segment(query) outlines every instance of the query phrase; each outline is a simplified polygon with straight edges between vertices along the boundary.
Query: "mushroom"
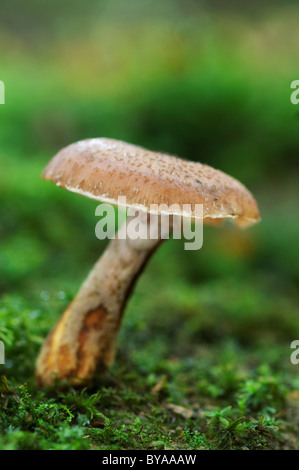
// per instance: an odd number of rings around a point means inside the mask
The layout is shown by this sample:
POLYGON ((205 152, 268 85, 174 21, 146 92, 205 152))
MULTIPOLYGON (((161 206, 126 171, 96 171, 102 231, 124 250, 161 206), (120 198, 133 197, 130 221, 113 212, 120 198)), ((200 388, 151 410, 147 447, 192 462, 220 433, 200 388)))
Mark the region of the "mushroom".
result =
MULTIPOLYGON (((150 214, 152 204, 180 205, 190 204, 192 218, 196 220, 195 204, 203 204, 202 218, 204 223, 214 224, 230 218, 237 226, 244 227, 250 226, 259 220, 259 211, 253 196, 241 183, 222 172, 200 163, 188 161, 172 156, 147 150, 121 141, 103 138, 81 140, 61 150, 49 163, 43 173, 43 178, 52 182, 68 190, 99 201, 117 205, 118 196, 126 196, 126 207, 142 208, 150 214)), ((148 260, 162 240, 161 234, 157 239, 139 239, 133 240, 125 236, 126 224, 124 224, 93 268, 77 294, 43 344, 36 365, 36 380, 39 385, 47 385, 57 380, 66 381, 72 385, 88 385, 114 362, 117 337, 126 303, 137 278, 148 260)), ((145 232, 148 228, 148 220, 145 219, 143 228, 145 232)))

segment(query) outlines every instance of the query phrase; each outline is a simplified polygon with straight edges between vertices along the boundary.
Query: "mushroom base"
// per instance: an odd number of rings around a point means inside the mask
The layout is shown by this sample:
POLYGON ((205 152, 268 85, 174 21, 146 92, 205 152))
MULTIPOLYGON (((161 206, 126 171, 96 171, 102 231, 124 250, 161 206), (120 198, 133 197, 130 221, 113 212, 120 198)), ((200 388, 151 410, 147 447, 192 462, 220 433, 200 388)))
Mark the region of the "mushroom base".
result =
MULTIPOLYGON (((126 231, 126 224, 118 233, 117 238, 111 241, 108 247, 91 272, 74 299, 45 341, 36 364, 36 381, 39 386, 49 385, 64 381, 73 386, 84 386, 91 383, 97 375, 112 364, 114 360, 117 337, 126 303, 137 278, 150 256, 161 243, 161 239, 143 239, 132 240, 125 237, 126 231)), ((147 223, 145 223, 143 229, 147 232, 147 223)))

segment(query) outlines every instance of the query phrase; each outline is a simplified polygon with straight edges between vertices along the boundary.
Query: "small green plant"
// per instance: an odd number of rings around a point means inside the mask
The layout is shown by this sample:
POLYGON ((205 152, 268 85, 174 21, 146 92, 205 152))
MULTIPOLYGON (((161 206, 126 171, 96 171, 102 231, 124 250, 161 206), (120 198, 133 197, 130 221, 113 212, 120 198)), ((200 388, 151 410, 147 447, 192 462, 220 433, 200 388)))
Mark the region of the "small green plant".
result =
POLYGON ((277 374, 271 372, 268 366, 260 366, 255 377, 249 379, 244 382, 238 392, 238 406, 244 413, 261 411, 265 408, 269 411, 278 409, 282 409, 285 404, 287 388, 281 377, 277 374))
POLYGON ((213 445, 219 449, 260 449, 265 448, 270 445, 271 440, 275 440, 276 435, 279 428, 278 423, 273 419, 267 419, 263 416, 257 419, 251 418, 249 419, 244 416, 235 417, 236 411, 229 406, 223 409, 217 409, 212 412, 207 412, 206 415, 209 418, 208 423, 208 434, 211 438, 213 445))

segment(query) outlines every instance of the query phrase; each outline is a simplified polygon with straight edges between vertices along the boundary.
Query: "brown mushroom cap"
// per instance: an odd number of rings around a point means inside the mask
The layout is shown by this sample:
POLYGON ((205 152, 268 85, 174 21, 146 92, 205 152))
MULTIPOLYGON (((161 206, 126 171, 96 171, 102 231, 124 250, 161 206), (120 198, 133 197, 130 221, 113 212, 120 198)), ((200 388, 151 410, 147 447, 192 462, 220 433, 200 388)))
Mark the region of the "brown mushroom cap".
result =
POLYGON ((195 212, 195 204, 203 204, 203 215, 205 223, 216 223, 227 218, 231 219, 239 226, 250 226, 259 220, 260 216, 256 201, 250 192, 240 182, 220 171, 212 168, 207 165, 152 151, 120 141, 104 138, 82 140, 61 150, 49 163, 43 173, 43 178, 52 181, 57 185, 69 190, 100 201, 118 205, 118 196, 126 196, 126 206, 139 208, 142 204, 150 213, 150 204, 170 206, 177 203, 181 208, 180 216, 183 212, 183 204, 191 204, 192 217, 198 218, 195 212))

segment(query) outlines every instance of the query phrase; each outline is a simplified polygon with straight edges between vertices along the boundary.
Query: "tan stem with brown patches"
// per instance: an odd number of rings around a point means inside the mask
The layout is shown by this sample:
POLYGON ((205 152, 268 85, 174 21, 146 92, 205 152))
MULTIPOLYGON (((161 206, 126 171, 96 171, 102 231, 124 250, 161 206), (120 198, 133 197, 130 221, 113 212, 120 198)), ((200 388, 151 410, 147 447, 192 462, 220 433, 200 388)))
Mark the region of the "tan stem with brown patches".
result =
MULTIPOLYGON (((113 363, 117 336, 127 298, 140 272, 155 249, 161 243, 160 239, 143 239, 132 240, 124 236, 127 230, 126 225, 120 229, 117 239, 112 240, 80 289, 78 293, 46 340, 41 350, 36 367, 36 378, 39 385, 51 384, 56 380, 67 380, 73 385, 77 385, 89 383, 97 373, 113 363)), ((147 230, 146 223, 143 230, 147 230)))

